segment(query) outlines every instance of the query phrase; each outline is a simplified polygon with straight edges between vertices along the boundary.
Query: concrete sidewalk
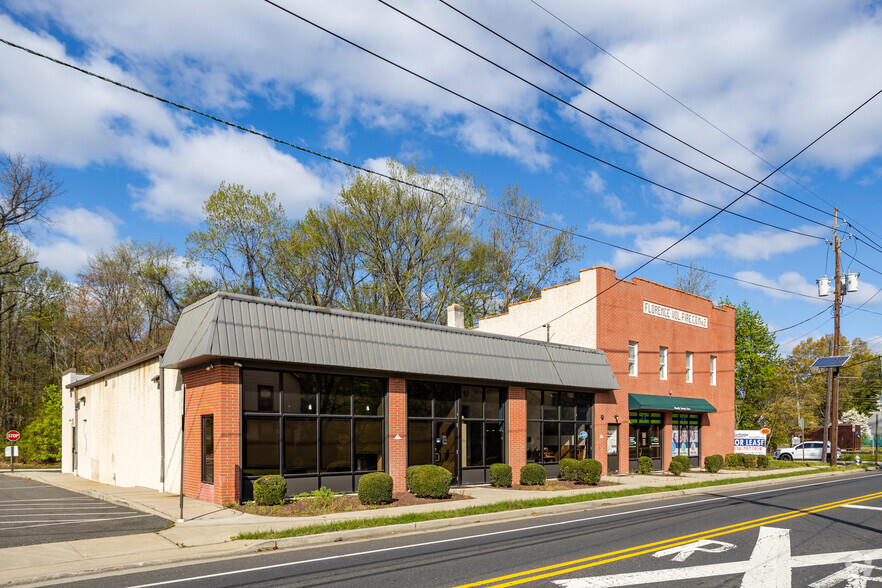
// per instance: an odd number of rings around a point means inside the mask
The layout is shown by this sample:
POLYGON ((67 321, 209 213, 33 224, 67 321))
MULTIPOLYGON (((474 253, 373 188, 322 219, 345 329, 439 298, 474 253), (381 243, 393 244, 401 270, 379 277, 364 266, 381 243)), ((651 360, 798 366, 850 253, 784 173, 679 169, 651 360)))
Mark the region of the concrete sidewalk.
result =
MULTIPOLYGON (((535 515, 587 510, 617 504, 655 500, 679 494, 714 492, 715 488, 677 490, 676 486, 702 481, 763 476, 769 471, 722 471, 717 473, 689 472, 677 477, 670 475, 633 475, 605 476, 603 480, 619 485, 563 491, 526 491, 494 488, 485 486, 460 488, 451 491, 470 495, 474 500, 331 514, 300 518, 255 516, 190 498, 184 498, 183 521, 179 521, 180 511, 180 495, 163 493, 143 488, 125 488, 100 484, 59 472, 7 471, 2 474, 31 479, 166 518, 175 525, 159 532, 0 549, 0 558, 4 569, 0 581, 3 585, 27 583, 87 573, 223 556, 236 553, 323 543, 342 539, 353 540, 470 524, 480 521, 516 519, 535 515), (671 486, 671 492, 625 497, 599 501, 481 515, 269 541, 231 540, 233 536, 249 531, 279 530, 335 521, 393 516, 404 513, 450 510, 505 501, 582 494, 648 486, 671 486)), ((853 472, 826 472, 816 476, 848 475, 853 472)), ((775 484, 776 479, 744 484, 775 484)), ((717 488, 734 489, 740 484, 717 488)))

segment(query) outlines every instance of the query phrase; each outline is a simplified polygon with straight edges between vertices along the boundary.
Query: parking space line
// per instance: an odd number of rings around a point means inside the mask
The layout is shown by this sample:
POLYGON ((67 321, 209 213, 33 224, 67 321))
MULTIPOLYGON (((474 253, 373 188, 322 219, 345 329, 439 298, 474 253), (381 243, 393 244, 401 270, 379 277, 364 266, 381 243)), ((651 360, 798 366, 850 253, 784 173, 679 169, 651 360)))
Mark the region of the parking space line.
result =
POLYGON ((97 501, 98 499, 87 497, 78 498, 74 497, 73 498, 67 497, 69 498, 57 498, 35 499, 28 499, 6 500, 2 501, 3 504, 18 503, 54 502, 72 502, 93 501, 97 501))
MULTIPOLYGON (((137 518, 154 516, 147 514, 108 518, 87 519, 72 521, 59 521, 43 522, 39 524, 30 524, 22 526, 8 527, 7 530, 16 530, 48 526, 79 524, 89 522, 99 522, 137 518)), ((13 525, 20 523, 11 523, 13 525)))

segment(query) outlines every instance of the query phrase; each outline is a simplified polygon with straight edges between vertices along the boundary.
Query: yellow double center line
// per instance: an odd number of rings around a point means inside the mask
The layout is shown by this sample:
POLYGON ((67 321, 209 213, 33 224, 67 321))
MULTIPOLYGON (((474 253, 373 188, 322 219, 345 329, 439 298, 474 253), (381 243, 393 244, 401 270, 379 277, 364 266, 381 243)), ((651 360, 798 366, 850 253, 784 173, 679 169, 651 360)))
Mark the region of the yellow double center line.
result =
POLYGON ((561 575, 653 552, 694 542, 699 540, 713 538, 761 526, 824 511, 846 505, 882 498, 882 492, 871 494, 819 505, 805 509, 789 511, 778 514, 705 531, 607 553, 533 569, 459 586, 455 588, 470 588, 491 585, 496 588, 521 584, 561 575))

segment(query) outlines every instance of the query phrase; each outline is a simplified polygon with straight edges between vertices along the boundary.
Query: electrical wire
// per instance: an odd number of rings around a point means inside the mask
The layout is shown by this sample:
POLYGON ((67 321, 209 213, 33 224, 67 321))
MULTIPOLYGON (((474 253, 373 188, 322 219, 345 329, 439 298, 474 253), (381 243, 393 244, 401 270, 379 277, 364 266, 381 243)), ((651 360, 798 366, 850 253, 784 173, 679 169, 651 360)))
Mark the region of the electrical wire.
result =
POLYGON ((768 332, 771 334, 773 334, 791 329, 810 321, 811 320, 830 310, 834 305, 830 305, 822 310, 816 314, 800 322, 790 326, 768 332))
MULTIPOLYGON (((771 168, 773 164, 694 110, 604 48, 535 0, 530 0, 533 4, 586 41, 655 88, 685 109, 741 147, 771 168)), ((794 184, 830 207, 834 209, 834 205, 794 178, 786 173, 780 173, 794 184)), ((828 214, 827 212, 795 197, 779 192, 783 195, 811 209, 824 214, 828 214)), ((867 227, 863 227, 881 239, 882 237, 867 227)), ((878 242, 872 242, 878 246, 882 247, 878 242)), ((867 235, 862 233, 868 239, 872 241, 867 235)))
MULTIPOLYGON (((711 180, 738 192, 742 191, 735 186, 680 159, 656 147, 588 112, 561 97, 516 73, 448 36, 406 12, 384 0, 376 0, 381 4, 429 31, 444 39, 483 61, 513 77, 562 104, 654 152, 711 180)), ((624 108, 620 107, 633 116, 698 153, 753 181, 749 175, 745 174, 658 127, 624 108)), ((550 64, 482 24, 449 4, 444 0, 438 1, 477 24, 537 60, 572 80, 577 81, 550 64)), ((751 197, 769 206, 813 224, 829 229, 828 225, 797 213, 751 194, 751 197)), ((609 99, 604 97, 609 103, 616 104, 609 99)), ((778 191, 771 187, 763 186, 768 189, 778 191)), ((598 96, 604 96, 591 89, 598 96)), ((576 81, 584 87, 589 87, 576 81)))
MULTIPOLYGON (((699 203, 717 210, 745 220, 779 230, 822 241, 823 237, 778 226, 728 210, 729 207, 720 207, 697 198, 641 175, 590 153, 585 150, 553 136, 464 95, 406 67, 314 22, 299 14, 271 0, 262 1, 297 19, 397 69, 411 75, 478 108, 550 141, 636 179, 668 192, 699 203)), ((753 186, 749 191, 741 191, 741 196, 757 187, 753 186)))
MULTIPOLYGON (((54 63, 120 88, 237 130, 355 170, 442 197, 446 200, 447 195, 439 191, 402 180, 381 172, 363 167, 273 136, 250 127, 244 126, 120 82, 67 62, 41 53, 0 37, 0 43, 54 63)), ((665 262, 671 265, 687 269, 692 266, 683 263, 655 256, 586 235, 509 213, 484 204, 473 202, 467 199, 462 199, 464 204, 479 207, 494 213, 507 215, 511 218, 628 253, 665 262)), ((806 298, 815 299, 810 295, 743 279, 717 272, 705 270, 707 274, 750 286, 806 298)))

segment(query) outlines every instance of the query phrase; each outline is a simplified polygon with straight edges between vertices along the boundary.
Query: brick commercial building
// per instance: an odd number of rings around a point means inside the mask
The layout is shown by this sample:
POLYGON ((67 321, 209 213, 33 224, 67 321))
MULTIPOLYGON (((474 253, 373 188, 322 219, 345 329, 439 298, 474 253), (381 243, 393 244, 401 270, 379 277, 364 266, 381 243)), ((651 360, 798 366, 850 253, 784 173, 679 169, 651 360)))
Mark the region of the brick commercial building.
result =
MULTIPOLYGON (((727 304, 717 308, 710 300, 638 278, 628 281, 618 280, 613 269, 598 267, 581 271, 579 280, 542 290, 541 298, 511 305, 507 314, 480 319, 477 330, 597 349, 605 352, 620 388, 595 396, 593 457, 604 463, 606 473, 635 470, 638 456, 649 455, 656 469, 666 469, 673 455, 688 455, 694 465, 703 465, 704 456, 734 451, 734 359, 735 309, 727 304)), ((555 455, 546 460, 543 416, 538 409, 540 392, 528 390, 528 460, 552 465, 555 455)))
POLYGON ((146 486, 224 504, 250 500, 253 481, 264 474, 284 475, 291 495, 325 486, 335 491, 354 491, 364 474, 382 470, 392 475, 396 490, 403 490, 407 465, 433 463, 451 470, 455 484, 486 484, 491 463, 508 462, 516 472, 527 462, 540 462, 554 478, 561 459, 595 457, 612 471, 628 471, 628 452, 617 447, 618 439, 634 438, 633 451, 652 455, 659 470, 670 460, 674 431, 686 444, 676 450, 696 458, 733 449, 733 308, 715 308, 708 300, 639 280, 617 286, 615 295, 590 300, 594 293, 615 282, 614 272, 600 268, 582 272, 580 281, 545 290, 541 299, 512 306, 510 314, 482 320, 479 329, 462 329, 461 311, 452 306, 447 327, 224 293, 214 294, 184 309, 168 346, 90 377, 67 372, 63 379, 63 470, 108 484, 146 486))

